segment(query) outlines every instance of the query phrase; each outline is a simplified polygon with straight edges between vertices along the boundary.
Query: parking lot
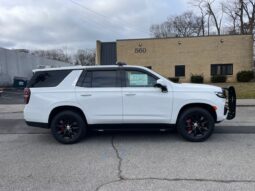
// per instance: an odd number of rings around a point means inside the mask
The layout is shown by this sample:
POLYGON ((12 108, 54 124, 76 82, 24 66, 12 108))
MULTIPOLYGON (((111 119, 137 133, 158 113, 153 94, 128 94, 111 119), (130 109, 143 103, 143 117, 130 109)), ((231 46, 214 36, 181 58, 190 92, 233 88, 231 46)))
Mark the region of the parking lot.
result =
POLYGON ((139 132, 119 133, 115 132, 99 133, 90 133, 88 137, 78 144, 70 145, 63 145, 56 142, 52 137, 49 130, 29 127, 24 123, 22 110, 25 105, 5 105, 0 105, 0 173, 0 190, 86 190, 91 191, 98 190, 102 191, 155 190, 255 190, 255 128, 253 120, 255 113, 254 107, 244 106, 237 108, 238 117, 233 121, 225 122, 216 126, 215 133, 208 141, 201 143, 194 143, 186 142, 174 132, 163 132, 159 133, 139 132))
POLYGON ((255 147, 254 134, 215 134, 209 141, 202 143, 190 143, 184 141, 174 134, 133 134, 111 135, 107 134, 94 136, 91 136, 79 144, 73 145, 61 145, 57 143, 47 134, 0 134, 1 146, 0 145, 1 156, 1 179, 0 177, 1 190, 119 190, 205 190, 210 187, 213 190, 254 190, 255 186, 254 167, 255 147))
POLYGON ((0 87, 0 104, 22 104, 24 103, 23 94, 23 90, 21 89, 7 88, 9 89, 1 89, 0 87))

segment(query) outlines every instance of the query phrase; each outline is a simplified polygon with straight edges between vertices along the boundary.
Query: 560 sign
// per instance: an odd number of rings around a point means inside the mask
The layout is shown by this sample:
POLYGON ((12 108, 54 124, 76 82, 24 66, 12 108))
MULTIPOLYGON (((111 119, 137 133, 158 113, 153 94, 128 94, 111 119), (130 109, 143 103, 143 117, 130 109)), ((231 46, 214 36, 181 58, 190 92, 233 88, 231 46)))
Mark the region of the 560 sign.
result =
POLYGON ((138 47, 140 48, 135 48, 134 52, 137 54, 142 54, 146 53, 146 48, 138 47))

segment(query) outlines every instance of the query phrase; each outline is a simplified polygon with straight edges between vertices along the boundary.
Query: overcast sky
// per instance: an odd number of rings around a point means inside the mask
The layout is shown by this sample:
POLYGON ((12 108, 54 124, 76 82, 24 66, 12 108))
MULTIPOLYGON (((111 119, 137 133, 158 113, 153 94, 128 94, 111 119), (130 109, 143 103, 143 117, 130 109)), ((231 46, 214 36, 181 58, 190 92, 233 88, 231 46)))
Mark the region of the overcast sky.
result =
POLYGON ((137 38, 143 38, 150 37, 149 28, 151 24, 160 23, 164 21, 170 15, 180 14, 188 9, 188 0, 92 0, 4 0, 0 0, 0 47, 11 48, 41 49, 62 48, 74 49, 85 48, 95 48, 96 40, 107 41, 115 41, 116 39, 137 38))

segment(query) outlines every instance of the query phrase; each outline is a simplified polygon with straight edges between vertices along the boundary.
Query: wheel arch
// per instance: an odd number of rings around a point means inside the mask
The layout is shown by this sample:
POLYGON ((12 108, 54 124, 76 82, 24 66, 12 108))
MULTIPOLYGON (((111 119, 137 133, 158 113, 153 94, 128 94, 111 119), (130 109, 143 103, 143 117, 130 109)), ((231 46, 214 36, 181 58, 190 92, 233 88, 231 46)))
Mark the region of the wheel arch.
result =
POLYGON ((181 115, 185 110, 196 107, 202 108, 208 111, 212 116, 215 122, 217 122, 217 114, 213 106, 205 103, 189 103, 191 104, 187 104, 183 106, 182 107, 179 111, 178 116, 176 121, 176 125, 177 124, 181 115))
POLYGON ((62 111, 67 111, 67 110, 76 112, 80 114, 86 124, 87 124, 87 120, 85 115, 81 108, 75 106, 65 105, 63 106, 58 106, 51 110, 48 120, 48 122, 49 126, 54 116, 58 113, 62 111))

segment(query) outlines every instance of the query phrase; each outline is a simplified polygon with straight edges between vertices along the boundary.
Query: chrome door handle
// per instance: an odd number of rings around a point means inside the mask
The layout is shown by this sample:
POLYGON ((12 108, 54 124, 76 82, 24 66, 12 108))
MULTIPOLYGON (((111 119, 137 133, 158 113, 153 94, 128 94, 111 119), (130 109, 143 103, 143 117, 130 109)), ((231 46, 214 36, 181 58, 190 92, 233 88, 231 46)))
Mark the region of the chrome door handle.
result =
POLYGON ((83 94, 80 96, 86 97, 93 96, 90 94, 83 94))
POLYGON ((131 93, 129 93, 124 95, 128 96, 135 96, 137 94, 131 93))

